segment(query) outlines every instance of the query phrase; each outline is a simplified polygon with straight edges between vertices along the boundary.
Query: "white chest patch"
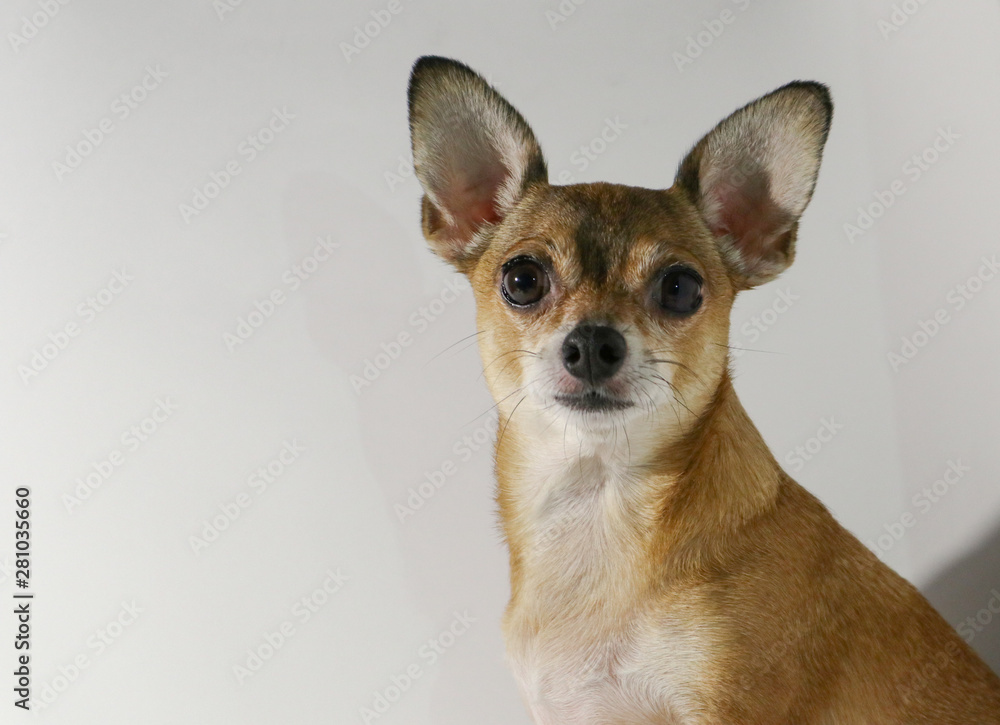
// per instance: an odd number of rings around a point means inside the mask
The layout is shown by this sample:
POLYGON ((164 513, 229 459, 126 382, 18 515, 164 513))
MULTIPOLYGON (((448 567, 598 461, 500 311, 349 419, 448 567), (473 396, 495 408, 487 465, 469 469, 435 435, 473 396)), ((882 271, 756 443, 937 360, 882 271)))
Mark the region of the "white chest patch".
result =
POLYGON ((636 557, 642 557, 642 542, 635 529, 637 503, 634 482, 623 480, 597 458, 577 459, 539 479, 524 512, 533 535, 524 553, 522 593, 506 612, 505 633, 509 662, 534 719, 540 725, 601 725, 686 722, 680 714, 689 709, 688 693, 696 665, 703 655, 690 628, 685 629, 667 613, 651 611, 636 580, 636 557))
POLYGON ((644 672, 635 643, 612 636, 594 638, 592 634, 568 627, 560 636, 539 635, 510 642, 508 652, 514 673, 535 722, 539 725, 608 725, 620 723, 670 723, 666 703, 655 698, 649 672, 644 672))

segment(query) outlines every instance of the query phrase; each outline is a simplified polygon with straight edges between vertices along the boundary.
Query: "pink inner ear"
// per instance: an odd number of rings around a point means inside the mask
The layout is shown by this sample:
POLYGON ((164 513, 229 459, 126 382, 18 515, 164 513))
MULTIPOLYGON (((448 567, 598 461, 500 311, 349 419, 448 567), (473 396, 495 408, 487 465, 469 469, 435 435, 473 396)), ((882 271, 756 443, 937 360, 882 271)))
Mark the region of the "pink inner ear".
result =
POLYGON ((506 175, 501 171, 490 174, 483 173, 477 178, 469 180, 457 180, 443 201, 455 220, 456 226, 464 234, 474 233, 483 223, 496 223, 501 217, 497 204, 497 195, 506 175))
POLYGON ((469 220, 473 227, 477 228, 484 223, 495 223, 500 220, 500 216, 493 198, 485 198, 471 202, 468 209, 469 220))
POLYGON ((717 235, 731 234, 745 261, 753 263, 770 257, 784 232, 788 229, 792 217, 773 200, 769 193, 767 177, 762 174, 755 174, 738 185, 730 184, 721 184, 711 192, 715 213, 710 221, 710 229, 717 235))

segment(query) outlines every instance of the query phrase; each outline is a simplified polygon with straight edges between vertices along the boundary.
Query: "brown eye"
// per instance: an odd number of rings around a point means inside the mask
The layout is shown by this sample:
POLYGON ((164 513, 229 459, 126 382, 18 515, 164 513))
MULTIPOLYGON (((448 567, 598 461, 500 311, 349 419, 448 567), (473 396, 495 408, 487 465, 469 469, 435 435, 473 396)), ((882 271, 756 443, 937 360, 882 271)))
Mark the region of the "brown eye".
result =
POLYGON ((664 272, 655 288, 654 297, 662 309, 673 314, 686 316, 694 313, 700 306, 702 302, 702 279, 697 273, 687 267, 672 267, 664 272))
POLYGON ((520 257, 509 261, 503 266, 501 285, 503 295, 510 304, 517 307, 523 307, 531 305, 542 299, 549 290, 549 281, 548 276, 543 267, 536 261, 528 257, 520 257))

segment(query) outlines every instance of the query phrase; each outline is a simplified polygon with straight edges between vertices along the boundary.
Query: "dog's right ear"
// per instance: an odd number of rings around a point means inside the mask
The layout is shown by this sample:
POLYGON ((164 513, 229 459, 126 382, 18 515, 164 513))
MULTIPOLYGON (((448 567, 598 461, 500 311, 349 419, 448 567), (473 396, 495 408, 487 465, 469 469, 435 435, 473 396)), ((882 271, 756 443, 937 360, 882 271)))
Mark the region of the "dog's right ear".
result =
POLYGON ((410 129, 415 172, 425 193, 422 205, 422 230, 435 253, 465 272, 482 250, 480 233, 489 225, 499 223, 516 204, 530 184, 547 182, 547 172, 540 148, 529 126, 517 111, 479 75, 463 64, 442 57, 426 56, 419 59, 412 70, 408 93, 410 129))

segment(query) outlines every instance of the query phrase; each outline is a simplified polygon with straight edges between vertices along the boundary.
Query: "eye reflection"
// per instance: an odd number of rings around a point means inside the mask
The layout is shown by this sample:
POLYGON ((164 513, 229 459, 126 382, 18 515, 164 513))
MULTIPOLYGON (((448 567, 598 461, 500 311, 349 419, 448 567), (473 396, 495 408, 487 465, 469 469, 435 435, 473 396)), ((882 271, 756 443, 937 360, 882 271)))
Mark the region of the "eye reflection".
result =
POLYGON ((672 267, 663 274, 655 288, 654 297, 662 309, 673 314, 685 316, 692 314, 699 308, 702 302, 702 279, 695 271, 685 267, 672 267))
POLYGON ((502 292, 506 300, 512 305, 518 307, 525 307, 537 303, 547 294, 549 286, 548 275, 542 266, 535 260, 528 257, 519 257, 510 261, 504 266, 501 283, 502 292))

